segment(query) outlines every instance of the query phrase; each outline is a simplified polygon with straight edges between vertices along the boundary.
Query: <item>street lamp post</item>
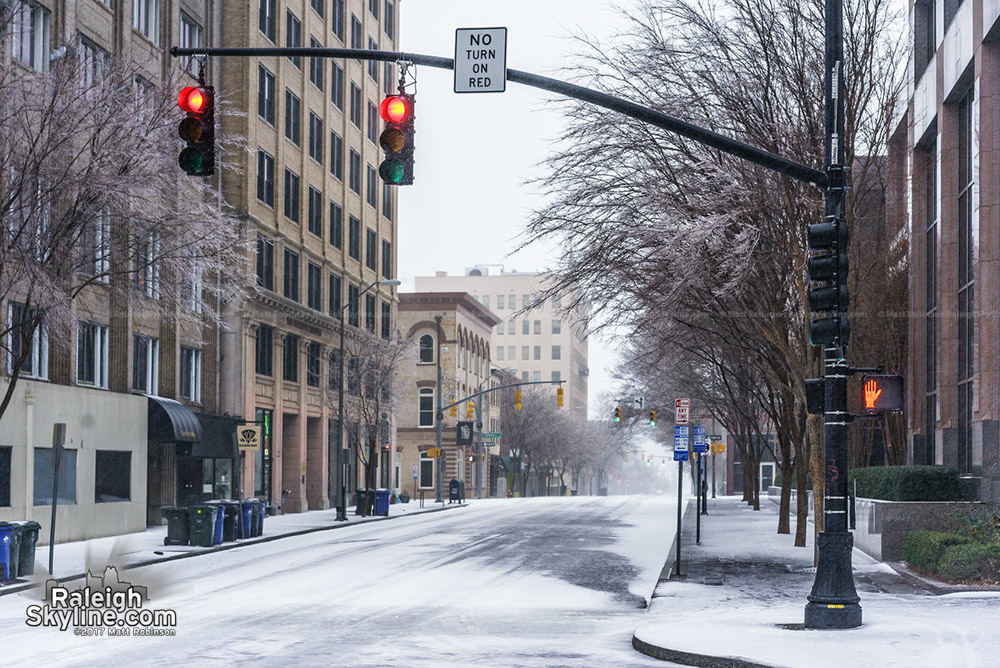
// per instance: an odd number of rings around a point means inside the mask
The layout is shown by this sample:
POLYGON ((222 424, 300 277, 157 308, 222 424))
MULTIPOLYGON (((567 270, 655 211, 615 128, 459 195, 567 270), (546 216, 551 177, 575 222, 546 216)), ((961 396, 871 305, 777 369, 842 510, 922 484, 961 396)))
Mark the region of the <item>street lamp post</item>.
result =
MULTIPOLYGON (((475 408, 476 413, 477 441, 477 467, 478 471, 477 476, 477 481, 476 498, 479 499, 483 498, 483 491, 484 483, 483 476, 484 468, 483 463, 484 455, 482 429, 482 402, 486 399, 484 398, 477 401, 475 408)), ((481 382, 476 391, 480 392, 485 384, 492 380, 493 376, 502 376, 503 372, 501 369, 490 369, 490 376, 481 382)))
POLYGON ((361 297, 374 287, 381 285, 386 286, 400 286, 401 281, 393 279, 373 282, 364 288, 353 301, 349 300, 341 309, 340 318, 339 371, 338 392, 338 432, 336 456, 336 479, 335 492, 338 498, 336 521, 347 521, 346 510, 346 491, 343 470, 344 463, 342 459, 344 424, 344 378, 345 356, 344 351, 345 329, 345 311, 353 305, 357 304, 361 297))

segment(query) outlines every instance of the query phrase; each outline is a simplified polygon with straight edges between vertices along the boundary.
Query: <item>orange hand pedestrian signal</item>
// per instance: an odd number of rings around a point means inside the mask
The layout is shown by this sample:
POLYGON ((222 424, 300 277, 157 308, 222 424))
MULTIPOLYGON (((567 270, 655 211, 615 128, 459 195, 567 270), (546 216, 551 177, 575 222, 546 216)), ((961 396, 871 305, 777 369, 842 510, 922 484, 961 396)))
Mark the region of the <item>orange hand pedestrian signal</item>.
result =
POLYGON ((864 390, 864 396, 865 408, 872 411, 875 407, 876 402, 882 393, 882 389, 878 388, 878 383, 874 379, 870 379, 865 383, 864 390))
POLYGON ((863 400, 865 413, 871 415, 902 410, 904 397, 902 376, 897 374, 872 374, 863 376, 863 400))

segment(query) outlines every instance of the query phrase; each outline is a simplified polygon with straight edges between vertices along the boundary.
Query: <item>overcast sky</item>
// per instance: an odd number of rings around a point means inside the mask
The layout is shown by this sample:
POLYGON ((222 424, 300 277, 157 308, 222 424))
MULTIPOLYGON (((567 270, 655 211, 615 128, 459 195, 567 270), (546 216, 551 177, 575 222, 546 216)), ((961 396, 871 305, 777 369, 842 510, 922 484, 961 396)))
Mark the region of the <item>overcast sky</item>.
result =
MULTIPOLYGON (((399 239, 399 272, 403 291, 413 291, 413 278, 445 271, 454 276, 476 264, 502 264, 506 270, 537 271, 556 266, 557 259, 555 246, 531 248, 510 256, 527 219, 544 201, 526 181, 543 173, 537 164, 549 154, 565 120, 552 93, 509 82, 504 93, 455 94, 452 71, 418 66, 416 73, 417 86, 414 185, 400 188, 399 239)), ((579 46, 569 36, 580 31, 606 38, 621 21, 614 3, 604 0, 400 0, 400 49, 410 53, 454 57, 456 28, 507 27, 507 67, 564 79, 556 70, 571 64, 570 56, 579 46)), ((595 398, 609 387, 608 365, 613 362, 611 347, 591 339, 589 348, 591 372, 589 387, 591 418, 613 409, 595 406, 595 398)))

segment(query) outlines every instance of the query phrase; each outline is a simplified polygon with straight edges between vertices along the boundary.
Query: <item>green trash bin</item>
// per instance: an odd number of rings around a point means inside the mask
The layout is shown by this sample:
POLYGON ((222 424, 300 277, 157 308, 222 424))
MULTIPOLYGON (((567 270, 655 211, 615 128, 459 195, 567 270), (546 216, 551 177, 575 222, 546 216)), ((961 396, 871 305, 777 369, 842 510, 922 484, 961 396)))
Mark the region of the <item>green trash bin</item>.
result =
POLYGON ((9 549, 9 557, 10 571, 9 578, 12 580, 19 578, 19 569, 18 571, 19 562, 20 546, 22 534, 20 523, 11 523, 11 529, 9 549))
POLYGON ((215 542, 215 524, 218 511, 216 506, 206 505, 196 505, 188 508, 189 524, 189 540, 191 546, 212 547, 215 542))
POLYGON ((188 545, 190 538, 190 521, 187 507, 163 507, 161 512, 163 517, 167 520, 167 534, 164 540, 164 545, 188 545))
POLYGON ((15 563, 14 553, 11 554, 11 564, 17 569, 17 573, 21 576, 33 575, 34 571, 36 547, 40 529, 40 523, 33 521, 27 521, 19 524, 20 532, 20 543, 18 556, 15 563))

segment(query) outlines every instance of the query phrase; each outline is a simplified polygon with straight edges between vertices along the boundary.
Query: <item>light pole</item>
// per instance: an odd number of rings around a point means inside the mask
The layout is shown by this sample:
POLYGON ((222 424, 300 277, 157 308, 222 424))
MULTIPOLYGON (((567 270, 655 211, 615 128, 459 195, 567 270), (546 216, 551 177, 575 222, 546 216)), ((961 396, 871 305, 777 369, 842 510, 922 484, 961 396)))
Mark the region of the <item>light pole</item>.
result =
POLYGON ((336 475, 335 492, 338 498, 336 521, 347 521, 346 510, 346 491, 343 478, 343 465, 342 456, 344 424, 344 377, 345 357, 344 350, 345 328, 345 311, 358 302, 362 296, 374 287, 381 285, 386 286, 399 286, 401 281, 394 279, 373 282, 363 289, 354 300, 350 300, 341 308, 340 321, 339 370, 338 393, 338 432, 336 456, 336 475))
MULTIPOLYGON (((476 498, 481 500, 483 487, 483 461, 484 455, 482 442, 482 402, 486 399, 480 398, 475 405, 477 433, 477 469, 478 467, 477 479, 476 498)), ((477 389, 477 393, 481 391, 483 387, 487 382, 491 381, 494 376, 502 377, 504 371, 500 369, 490 369, 490 376, 481 382, 477 389)))

